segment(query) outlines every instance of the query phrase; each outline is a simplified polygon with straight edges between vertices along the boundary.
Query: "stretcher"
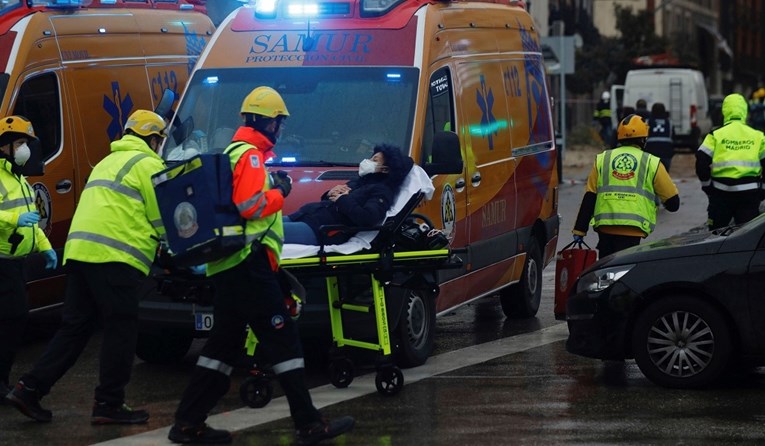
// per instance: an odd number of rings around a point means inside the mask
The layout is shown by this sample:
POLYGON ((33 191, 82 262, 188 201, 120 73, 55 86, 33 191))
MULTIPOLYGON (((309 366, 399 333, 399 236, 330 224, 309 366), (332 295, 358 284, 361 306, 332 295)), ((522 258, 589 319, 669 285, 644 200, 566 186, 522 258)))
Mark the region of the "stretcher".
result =
MULTIPOLYGON (((394 286, 416 289, 435 299, 438 294, 436 270, 461 267, 462 262, 455 251, 445 246, 436 249, 402 250, 399 241, 406 222, 423 199, 432 195, 432 185, 428 177, 415 166, 410 174, 383 224, 366 228, 352 228, 333 225, 321 228, 325 231, 336 230, 359 231, 349 242, 364 248, 359 252, 346 254, 348 246, 339 245, 310 247, 285 245, 281 267, 300 277, 323 277, 326 283, 327 296, 333 344, 329 369, 330 382, 337 388, 349 387, 354 377, 354 364, 344 352, 349 347, 377 352, 375 384, 378 392, 384 395, 396 395, 404 386, 403 372, 394 364, 386 303, 386 290, 394 286), (342 317, 345 312, 367 313, 374 319, 376 334, 375 339, 360 340, 347 336, 342 317), (359 303, 351 296, 343 296, 338 282, 340 277, 366 275, 371 283, 372 302, 359 303), (308 256, 299 256, 306 253, 314 253, 308 256), (421 174, 427 181, 423 183, 421 174)), ((254 368, 240 386, 240 395, 243 401, 251 407, 263 407, 269 402, 272 392, 270 381, 272 377, 269 371, 254 368)), ((246 346, 251 356, 258 341, 250 331, 246 346)))

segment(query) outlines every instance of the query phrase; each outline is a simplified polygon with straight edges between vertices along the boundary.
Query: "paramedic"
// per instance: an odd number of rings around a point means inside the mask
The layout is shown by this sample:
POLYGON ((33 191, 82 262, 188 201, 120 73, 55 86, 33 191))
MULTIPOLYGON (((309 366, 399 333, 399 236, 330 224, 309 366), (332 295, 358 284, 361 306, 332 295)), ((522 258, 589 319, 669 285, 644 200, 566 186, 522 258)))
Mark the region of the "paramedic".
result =
POLYGON ((640 241, 652 232, 656 223, 656 211, 658 200, 664 203, 665 208, 671 212, 678 211, 680 203, 677 188, 658 158, 643 151, 648 132, 648 126, 642 117, 634 114, 626 117, 619 123, 617 130, 619 145, 598 155, 588 178, 585 193, 583 197, 573 231, 575 242, 580 242, 586 234, 591 218, 594 222, 593 226, 599 236, 598 249, 600 258, 629 247, 638 245, 640 241))
POLYGON ((649 133, 644 150, 653 155, 659 157, 667 172, 669 172, 672 158, 674 154, 674 146, 672 138, 672 125, 671 121, 663 103, 657 102, 652 105, 651 112, 651 117, 648 119, 649 133))
POLYGON ((344 184, 336 186, 323 194, 320 201, 305 204, 301 208, 284 219, 285 243, 292 243, 309 245, 328 244, 342 244, 354 234, 340 231, 323 235, 318 229, 323 225, 370 226, 381 224, 385 218, 387 211, 391 206, 404 179, 413 166, 411 158, 404 156, 398 147, 383 144, 373 147, 373 157, 361 161, 359 168, 359 177, 344 184))
POLYGON ((610 93, 604 90, 601 96, 601 100, 597 103, 596 108, 593 114, 593 120, 600 125, 600 130, 599 134, 604 144, 608 146, 612 144, 613 133, 611 116, 610 93))
POLYGON ((94 167, 83 190, 71 224, 64 251, 63 262, 67 269, 67 283, 61 326, 32 370, 23 376, 6 398, 23 414, 40 422, 51 422, 52 412, 40 406, 40 400, 73 365, 87 344, 99 321, 103 324, 103 340, 99 359, 100 368, 91 420, 91 424, 138 424, 147 422, 149 415, 145 410, 134 410, 125 404, 125 388, 130 379, 137 341, 139 290, 154 260, 160 236, 164 234, 151 176, 166 167, 157 152, 163 143, 166 125, 162 117, 151 111, 137 110, 126 120, 124 137, 111 143, 111 153, 94 167))
POLYGON ((175 423, 167 437, 175 443, 229 443, 233 440, 230 432, 209 427, 205 423, 208 414, 229 389, 231 372, 243 350, 245 329, 248 324, 260 342, 258 348, 271 365, 287 398, 299 445, 307 445, 340 435, 353 427, 354 418, 344 417, 330 421, 324 419, 313 404, 304 376, 304 359, 296 324, 287 312, 277 275, 282 245, 282 219, 281 210, 284 200, 291 190, 291 179, 286 175, 269 175, 264 162, 274 156, 272 149, 289 114, 281 96, 270 87, 257 87, 245 97, 240 111, 245 124, 237 130, 225 153, 229 155, 233 172, 233 201, 246 221, 245 235, 253 242, 234 254, 207 264, 207 273, 212 279, 216 293, 214 300, 214 325, 175 413, 175 423))
POLYGON ((35 207, 35 193, 21 173, 21 169, 30 157, 30 144, 39 144, 30 121, 20 116, 9 116, 0 120, 0 283, 4 284, 0 290, 0 379, 0 389, 3 397, 11 390, 8 386, 10 371, 24 331, 28 313, 25 282, 23 269, 26 256, 35 251, 42 252, 46 260, 46 269, 55 269, 57 264, 57 256, 41 228, 37 224, 41 218, 35 207))
POLYGON ((746 125, 747 105, 745 98, 739 94, 730 94, 723 100, 722 111, 725 125, 708 134, 696 152, 696 173, 709 200, 707 224, 710 230, 728 226, 732 218, 736 224, 742 224, 751 220, 758 215, 762 191, 760 187, 762 171, 765 166, 765 137, 762 132, 746 125))

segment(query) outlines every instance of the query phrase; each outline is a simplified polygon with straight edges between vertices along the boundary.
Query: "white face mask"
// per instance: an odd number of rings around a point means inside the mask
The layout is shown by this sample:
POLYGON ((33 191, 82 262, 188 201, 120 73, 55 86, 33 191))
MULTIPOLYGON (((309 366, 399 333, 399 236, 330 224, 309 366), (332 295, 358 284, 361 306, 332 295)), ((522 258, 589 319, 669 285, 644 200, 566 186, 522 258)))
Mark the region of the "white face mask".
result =
POLYGON ((16 165, 20 166, 24 166, 29 159, 31 155, 30 147, 25 143, 15 148, 14 153, 14 161, 16 165))
POLYGON ((377 168, 377 163, 369 159, 363 159, 359 165, 359 176, 364 176, 375 172, 377 168))

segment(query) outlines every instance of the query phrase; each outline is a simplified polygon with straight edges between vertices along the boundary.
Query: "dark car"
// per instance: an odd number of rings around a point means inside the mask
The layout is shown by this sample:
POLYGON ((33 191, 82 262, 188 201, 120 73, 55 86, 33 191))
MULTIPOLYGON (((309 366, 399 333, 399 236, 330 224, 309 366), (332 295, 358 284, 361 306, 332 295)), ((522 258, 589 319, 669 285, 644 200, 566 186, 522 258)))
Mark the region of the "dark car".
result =
POLYGON ((672 388, 696 388, 711 385, 733 364, 752 366, 765 364, 765 214, 740 227, 730 227, 713 232, 688 233, 621 251, 598 261, 579 278, 567 304, 568 338, 566 347, 569 352, 588 357, 610 360, 634 358, 641 371, 654 383, 672 388))

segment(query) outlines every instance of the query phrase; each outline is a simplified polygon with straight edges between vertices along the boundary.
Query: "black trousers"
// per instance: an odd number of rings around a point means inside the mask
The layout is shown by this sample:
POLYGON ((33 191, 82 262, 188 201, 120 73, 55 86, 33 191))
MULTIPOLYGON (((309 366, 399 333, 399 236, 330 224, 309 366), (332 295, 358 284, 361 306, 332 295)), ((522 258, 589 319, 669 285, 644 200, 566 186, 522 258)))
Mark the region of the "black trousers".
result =
POLYGON ((103 340, 99 360, 100 364, 99 383, 95 390, 95 400, 111 405, 124 404, 125 390, 131 375, 137 339, 138 292, 145 276, 142 272, 124 263, 88 263, 69 260, 67 264, 67 285, 61 326, 32 370, 21 378, 24 383, 39 390, 41 395, 49 393, 50 389, 74 364, 82 352, 97 326, 99 319, 103 324, 103 340))
POLYGON ((0 383, 8 384, 10 372, 26 326, 28 315, 28 309, 24 271, 24 258, 16 259, 0 259, 0 383))
POLYGON ((738 225, 745 223, 755 218, 759 213, 760 193, 759 189, 734 192, 721 191, 713 188, 708 195, 709 200, 708 213, 708 228, 712 230, 728 226, 732 220, 738 225))
POLYGON ((604 233, 599 233, 599 239, 597 247, 598 251, 598 257, 602 258, 615 252, 617 252, 627 248, 639 245, 642 237, 636 236, 617 235, 604 233))
POLYGON ((259 341, 257 348, 259 357, 271 364, 288 401, 292 418, 297 428, 320 420, 320 414, 313 404, 305 381, 302 349, 296 324, 287 313, 283 293, 276 274, 271 268, 265 247, 253 252, 246 260, 235 267, 212 276, 215 289, 214 312, 214 325, 193 372, 189 385, 184 392, 175 415, 176 423, 196 425, 203 422, 213 408, 229 389, 231 370, 243 353, 247 324, 252 329, 259 341))

